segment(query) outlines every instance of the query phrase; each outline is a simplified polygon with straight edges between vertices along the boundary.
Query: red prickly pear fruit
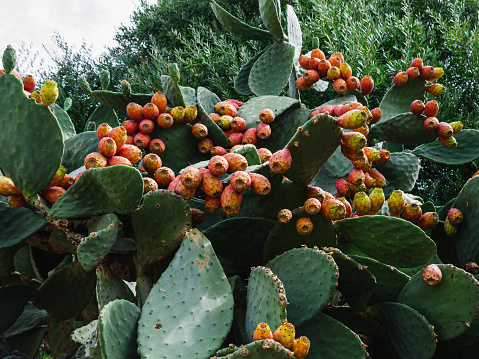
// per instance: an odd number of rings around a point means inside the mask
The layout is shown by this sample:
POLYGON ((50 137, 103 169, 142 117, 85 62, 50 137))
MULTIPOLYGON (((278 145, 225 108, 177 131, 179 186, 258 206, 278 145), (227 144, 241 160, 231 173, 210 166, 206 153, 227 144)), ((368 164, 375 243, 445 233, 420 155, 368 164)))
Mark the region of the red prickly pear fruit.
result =
POLYGON ((436 131, 438 127, 439 123, 439 120, 435 117, 427 117, 424 122, 424 126, 426 130, 431 131, 436 131))
POLYGON ((330 69, 332 65, 331 64, 328 60, 324 59, 325 60, 320 60, 320 61, 317 66, 317 69, 322 77, 326 77, 329 69, 330 69))
POLYGON ((108 134, 112 131, 112 127, 108 124, 107 123, 103 123, 98 126, 96 131, 97 137, 100 140, 105 137, 108 137, 108 134))
MULTIPOLYGON (((228 152, 227 150, 220 146, 214 146, 211 150, 210 152, 211 156, 222 156, 228 152)), ((244 136, 243 137, 244 139, 244 136)))
POLYGON ((199 169, 192 166, 188 167, 181 173, 180 178, 184 186, 190 189, 198 187, 201 184, 202 180, 202 173, 199 169))
POLYGON ((323 191, 320 187, 308 185, 306 188, 305 192, 306 198, 316 198, 321 202, 323 202, 325 199, 325 191, 323 191))
POLYGON ((301 55, 298 61, 301 67, 306 70, 310 70, 311 69, 309 65, 310 58, 306 55, 301 55))
POLYGON ((353 206, 357 213, 361 214, 362 215, 366 215, 370 213, 371 211, 371 202, 368 196, 365 192, 360 191, 355 194, 353 201, 353 206))
POLYGON ((172 116, 168 113, 162 113, 157 117, 156 121, 159 127, 162 128, 167 128, 171 127, 174 123, 174 120, 172 116))
POLYGON ((456 236, 459 229, 459 227, 450 223, 449 218, 448 220, 447 216, 444 225, 444 230, 447 236, 451 237, 455 237, 456 236))
POLYGON ((202 177, 201 188, 206 195, 210 197, 215 198, 220 197, 223 190, 223 184, 221 180, 218 176, 213 174, 210 170, 206 169, 201 169, 202 177))
POLYGON ((367 143, 367 138, 362 134, 358 132, 344 132, 342 135, 342 140, 346 145, 346 146, 352 150, 356 151, 361 149, 365 147, 367 143))
MULTIPOLYGON (((295 329, 294 325, 284 320, 278 328, 274 331, 273 335, 273 339, 282 345, 284 348, 289 349, 292 347, 293 342, 295 338, 295 329)), ((311 222, 311 226, 312 228, 312 224, 311 222)))
POLYGON ((326 113, 331 116, 335 115, 334 114, 335 108, 338 106, 332 105, 324 105, 319 109, 320 113, 326 113))
POLYGON ((422 58, 416 58, 411 62, 410 67, 417 67, 420 71, 423 67, 423 62, 422 58))
POLYGON ((209 138, 208 137, 199 141, 197 146, 200 153, 205 154, 209 154, 214 146, 214 145, 213 141, 209 138))
POLYGON ((248 165, 246 158, 242 155, 238 153, 229 153, 222 156, 227 160, 228 164, 228 169, 227 169, 229 173, 233 173, 237 171, 245 171, 248 165))
POLYGON ((258 324, 253 334, 253 341, 261 340, 266 339, 273 339, 273 334, 268 324, 264 323, 259 323, 261 324, 258 324))
POLYGON ((226 102, 223 101, 215 105, 215 112, 221 115, 222 116, 226 115, 232 117, 232 118, 237 116, 237 109, 233 104, 226 102))
POLYGON ((374 87, 374 82, 371 76, 365 76, 361 79, 360 84, 360 89, 362 94, 365 95, 371 93, 374 87))
POLYGON ((365 175, 364 184, 368 190, 376 187, 376 180, 371 177, 368 172, 365 172, 365 175))
POLYGON ((46 187, 58 186, 63 179, 66 173, 66 170, 64 166, 60 165, 60 166, 53 176, 50 181, 46 187))
POLYGON ((259 118, 261 122, 268 124, 274 121, 275 117, 275 116, 274 112, 270 109, 266 108, 267 109, 262 109, 259 114, 259 118))
POLYGON ((420 70, 416 67, 411 67, 407 69, 406 72, 408 76, 408 80, 413 80, 419 76, 420 76, 420 70))
POLYGON ((241 204, 243 194, 235 191, 231 185, 226 186, 221 195, 221 206, 223 210, 227 216, 234 216, 238 214, 241 204))
POLYGON ((361 127, 366 123, 368 118, 368 114, 362 110, 356 109, 348 112, 339 117, 336 121, 338 125, 343 128, 352 130, 361 127))
POLYGON ((348 200, 344 197, 337 197, 336 200, 340 201, 344 205, 346 209, 346 213, 344 218, 351 218, 352 214, 352 207, 348 200))
POLYGON ((134 145, 141 149, 147 148, 151 140, 151 136, 142 132, 140 132, 136 134, 134 138, 134 145))
POLYGON ((448 149, 452 149, 456 147, 457 147, 457 140, 453 137, 455 136, 451 136, 449 137, 439 137, 438 139, 439 141, 443 146, 444 147, 448 149))
POLYGON ((290 152, 289 149, 283 149, 275 152, 271 157, 269 161, 269 166, 272 171, 276 173, 283 173, 287 171, 290 167, 292 163, 292 157, 290 152))
POLYGON ((372 116, 372 119, 369 124, 371 124, 371 125, 376 123, 381 119, 383 112, 378 106, 370 111, 372 116))
POLYGON ((353 166, 357 169, 364 171, 362 172, 366 172, 368 171, 372 168, 372 164, 367 157, 368 156, 362 155, 364 156, 355 161, 351 161, 353 166))
POLYGON ((341 178, 339 178, 336 182, 335 186, 336 186, 337 193, 341 196, 349 196, 351 192, 348 181, 345 180, 341 178))
POLYGON ((234 153, 235 151, 245 145, 241 144, 237 144, 239 145, 236 145, 230 148, 231 149, 227 152, 231 153, 234 153))
POLYGON ((208 168, 211 173, 216 176, 219 176, 226 173, 228 170, 229 164, 226 158, 227 154, 223 156, 214 156, 209 160, 208 164, 208 168))
POLYGON ((257 143, 258 136, 257 135, 257 129, 255 128, 248 128, 244 133, 242 139, 242 144, 253 144, 253 145, 257 143))
POLYGON ((419 220, 422 215, 422 209, 419 205, 419 204, 413 202, 406 205, 401 215, 402 218, 414 224, 417 224, 419 220))
POLYGON ((162 140, 158 139, 152 139, 149 144, 149 148, 150 152, 154 153, 158 155, 162 154, 164 152, 165 148, 164 142, 162 140))
POLYGON ((133 120, 126 120, 121 123, 121 127, 122 125, 126 130, 128 135, 134 135, 139 132, 139 123, 133 120))
POLYGON ((359 88, 360 86, 360 81, 357 77, 353 76, 350 76, 346 81, 347 85, 349 90, 355 90, 359 88))
POLYGON ((389 197, 388 202, 388 206, 390 214, 390 216, 396 217, 400 217, 399 216, 403 210, 406 204, 404 196, 404 193, 400 190, 394 190, 389 197))
POLYGON ((340 61, 340 63, 343 63, 344 61, 344 57, 342 53, 338 51, 336 52, 334 52, 334 54, 332 56, 338 57, 340 61))
POLYGON ((333 81, 333 89, 339 94, 344 94, 349 89, 345 80, 341 78, 339 78, 333 81))
POLYGON ((164 166, 157 169, 154 174, 154 177, 159 186, 164 187, 168 187, 173 180, 175 179, 175 175, 172 169, 164 166))
POLYGON ((121 156, 112 156, 108 161, 108 166, 120 165, 124 165, 132 167, 132 163, 126 158, 121 156))
POLYGON ((167 105, 167 99, 165 94, 161 92, 156 92, 152 97, 150 101, 152 103, 157 107, 160 114, 165 112, 167 105))
POLYGON ((208 129, 204 124, 200 123, 195 123, 192 127, 192 135, 197 139, 201 139, 199 140, 206 138, 208 135, 208 129))
POLYGON ((382 188, 376 187, 371 192, 368 197, 369 197, 371 205, 370 214, 373 215, 377 214, 377 213, 382 207, 385 201, 385 197, 384 192, 382 188))
POLYGON ((62 180, 58 185, 59 186, 65 189, 69 189, 68 188, 75 183, 75 179, 71 176, 67 174, 66 173, 62 180))
POLYGON ((325 218, 331 220, 339 220, 345 218, 346 214, 346 206, 340 201, 336 199, 330 199, 324 201, 321 206, 321 215, 325 218))
POLYGON ((352 74, 352 70, 349 64, 348 64, 344 62, 340 65, 339 70, 340 68, 340 75, 342 79, 346 81, 352 74))
POLYGON ((109 132, 108 137, 110 137, 116 142, 117 148, 118 149, 122 147, 125 143, 126 142, 127 132, 124 126, 118 126, 114 128, 109 132))
POLYGON ((339 106, 339 111, 337 112, 335 112, 335 114, 337 113, 338 115, 338 117, 352 110, 361 106, 361 104, 356 102, 352 102, 339 106))
POLYGON ((227 138, 229 146, 233 146, 238 145, 242 143, 243 133, 239 132, 231 132, 231 133, 227 135, 227 138))
POLYGON ((80 177, 84 172, 85 171, 81 171, 80 174, 79 172, 75 178, 75 183, 78 182, 78 181, 80 177))
POLYGON ((250 188, 251 186, 251 178, 246 171, 237 171, 232 174, 232 175, 230 179, 230 183, 233 188, 236 192, 244 192, 250 188))
POLYGON ((139 125, 139 129, 142 133, 149 134, 154 131, 155 126, 153 121, 149 119, 144 119, 146 120, 142 120, 139 125))
POLYGON ((327 75, 328 80, 333 81, 339 78, 340 78, 340 72, 339 67, 333 66, 331 66, 327 71, 326 77, 327 75))
POLYGON ((312 118, 321 113, 323 113, 319 110, 313 110, 310 114, 309 118, 311 119, 312 118))
POLYGON ((379 158, 372 163, 375 165, 382 165, 388 162, 391 156, 390 152, 388 150, 382 149, 379 152, 379 158))
POLYGON ((320 79, 320 75, 318 71, 313 69, 309 70, 307 70, 303 75, 304 80, 307 85, 311 85, 315 83, 320 79))
POLYGON ((214 212, 220 208, 221 206, 221 198, 219 197, 214 198, 207 196, 204 201, 204 205, 206 210, 209 212, 214 212))
POLYGON ((156 171, 158 168, 162 167, 162 162, 161 157, 154 153, 148 153, 143 157, 143 161, 142 164, 144 168, 148 173, 153 175, 156 171))
POLYGON ((308 235, 312 232, 313 228, 313 225, 312 220, 306 217, 301 217, 303 218, 299 218, 296 223, 296 229, 299 234, 304 235, 308 235))
POLYGON ((44 188, 41 192, 42 196, 48 201, 50 205, 52 205, 67 191, 63 188, 58 186, 52 186, 54 187, 44 188))
POLYGON ((416 100, 411 103, 410 109, 413 114, 417 116, 421 115, 424 111, 425 107, 424 103, 420 100, 416 100))
POLYGON ((16 188, 12 180, 8 177, 4 176, 0 176, 0 196, 8 196, 16 194, 21 194, 21 191, 16 188))
POLYGON ((303 76, 300 76, 295 82, 295 87, 300 90, 303 91, 308 89, 314 84, 307 84, 303 76))
POLYGON ((258 149, 257 150, 258 154, 260 158, 261 163, 263 163, 268 162, 272 155, 272 153, 269 149, 265 148, 260 148, 258 149))
POLYGON ((185 112, 182 122, 186 124, 191 122, 196 119, 198 111, 197 110, 196 106, 192 105, 185 107, 185 112))
POLYGON ((125 144, 117 151, 116 155, 119 156, 126 158, 132 163, 136 163, 140 161, 141 160, 143 156, 141 150, 136 146, 132 144, 125 144))
POLYGON ((234 117, 231 122, 231 129, 236 132, 241 132, 245 130, 246 128, 246 122, 244 118, 240 117, 236 116, 238 117, 234 117))
POLYGON ((320 213, 321 209, 321 203, 318 199, 314 198, 308 198, 304 203, 304 208, 306 213, 313 215, 320 213))
POLYGON ((417 224, 419 228, 420 228, 425 231, 433 229, 438 223, 439 221, 439 217, 437 213, 435 212, 425 212, 420 218, 417 224))
POLYGON ((271 190, 271 184, 268 178, 260 174, 254 173, 249 173, 249 175, 251 179, 251 190, 255 193, 259 195, 267 195, 271 190))
POLYGON ((58 87, 56 82, 54 81, 47 80, 42 86, 40 90, 40 94, 42 101, 43 106, 48 106, 52 104, 57 100, 59 93, 58 87))
POLYGON ((114 156, 117 151, 117 146, 115 141, 110 137, 105 137, 100 140, 98 147, 99 152, 106 157, 110 158, 114 156))
POLYGON ((225 131, 231 130, 231 123, 233 119, 233 117, 228 115, 222 115, 218 120, 217 124, 218 124, 219 127, 225 131))
POLYGON ((158 189, 158 183, 153 179, 149 177, 143 177, 143 194, 145 194, 151 191, 159 190, 158 189))
POLYGON ((370 147, 364 147, 363 150, 365 154, 370 162, 373 162, 379 159, 380 157, 380 150, 370 147))
POLYGON ((34 77, 32 75, 29 75, 25 76, 22 82, 23 82, 24 90, 30 92, 31 92, 35 89, 35 85, 36 85, 34 77))
POLYGON ((464 216, 462 212, 457 208, 452 208, 448 211, 447 218, 451 224, 456 226, 460 225, 463 221, 464 220, 464 216))
POLYGON ((463 125, 461 121, 455 121, 448 124, 453 128, 453 135, 457 134, 458 133, 463 129, 463 125))
POLYGON ((420 77, 425 80, 428 81, 432 81, 432 80, 434 77, 434 67, 432 66, 425 66, 421 69, 420 70, 420 77))
POLYGON ((282 223, 287 223, 291 221, 293 215, 290 209, 282 209, 278 212, 277 217, 278 221, 282 223))
POLYGON ((143 106, 142 106, 137 103, 132 102, 127 105, 126 109, 128 117, 132 120, 139 123, 140 122, 145 118, 143 112, 143 106))
POLYGON ((443 138, 451 137, 453 134, 453 130, 451 126, 447 123, 445 122, 441 122, 438 124, 437 131, 438 137, 443 138))
POLYGON ((434 117, 437 115, 439 108, 438 102, 435 100, 431 100, 427 102, 424 107, 424 113, 426 117, 434 117))
POLYGON ((348 159, 352 161, 356 161, 365 156, 363 150, 354 151, 350 149, 343 143, 341 143, 340 148, 343 155, 348 159))
POLYGON ((321 60, 321 59, 325 59, 325 55, 322 50, 316 48, 311 51, 311 58, 317 58, 321 60))
POLYGON ((331 55, 328 60, 331 64, 332 67, 337 67, 339 69, 340 65, 341 67, 342 62, 340 57, 333 55, 331 55))
POLYGON ((219 114, 215 113, 210 113, 208 116, 217 124, 219 119, 221 116, 219 114))
POLYGON ((446 88, 445 86, 441 84, 436 83, 434 84, 428 85, 425 87, 425 91, 430 94, 434 96, 439 96, 444 94, 446 90, 446 88))
POLYGON ((267 123, 259 123, 256 129, 256 134, 259 139, 263 140, 268 138, 271 134, 271 128, 269 124, 267 123))
POLYGON ((364 183, 364 173, 362 170, 355 168, 354 168, 350 170, 348 177, 348 183, 355 185, 359 185, 364 183))
POLYGON ((98 152, 94 152, 87 155, 84 160, 84 165, 86 169, 92 168, 103 167, 107 167, 108 161, 101 153, 98 152))
POLYGON ((143 115, 145 119, 153 120, 157 120, 156 119, 160 113, 158 107, 152 103, 146 103, 143 107, 143 115))
MULTIPOLYGON (((322 61, 318 58, 312 58, 309 60, 309 64, 308 64, 310 69, 307 71, 314 70, 312 71, 317 71, 319 62, 322 61)), ((315 82, 309 82, 309 84, 313 84, 315 82)), ((306 79, 305 80, 306 82, 306 79)))
POLYGON ((167 190, 175 190, 178 184, 182 182, 181 181, 180 175, 178 175, 171 181, 167 188, 167 190))
POLYGON ((400 87, 406 84, 408 80, 408 76, 407 72, 403 72, 405 71, 401 72, 398 72, 400 73, 396 74, 393 81, 395 85, 396 86, 400 87))
POLYGON ((10 195, 7 200, 8 205, 12 208, 20 208, 24 206, 27 202, 26 198, 21 194, 12 194, 14 195, 10 195))
POLYGON ((380 188, 385 188, 387 184, 386 181, 385 177, 378 171, 373 168, 371 168, 368 172, 370 176, 376 180, 376 186, 380 188))
POLYGON ((181 106, 177 106, 172 109, 171 108, 170 115, 172 116, 175 123, 182 122, 183 119, 185 114, 185 109, 181 106))
POLYGON ((435 286, 439 284, 441 282, 442 278, 442 273, 439 267, 435 264, 431 264, 427 266, 422 270, 421 277, 424 283, 429 286, 435 286))

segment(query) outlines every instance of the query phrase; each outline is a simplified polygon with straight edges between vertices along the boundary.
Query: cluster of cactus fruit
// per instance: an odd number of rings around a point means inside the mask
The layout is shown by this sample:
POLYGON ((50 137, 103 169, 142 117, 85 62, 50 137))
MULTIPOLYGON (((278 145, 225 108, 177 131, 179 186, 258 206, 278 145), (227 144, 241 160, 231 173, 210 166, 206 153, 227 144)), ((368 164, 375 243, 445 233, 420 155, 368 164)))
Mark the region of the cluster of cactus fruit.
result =
MULTIPOLYGON (((100 103, 81 132, 76 132, 67 113, 69 104, 40 106, 26 92, 22 79, 14 75, 14 50, 8 48, 3 57, 4 74, 0 75, 0 270, 0 357, 32 356, 47 342, 55 358, 168 358, 173 354, 180 358, 317 358, 420 358, 465 357, 478 348, 479 328, 479 239, 475 224, 479 207, 479 175, 470 179, 455 199, 441 207, 410 194, 421 168, 419 156, 439 163, 464 164, 479 158, 476 142, 479 131, 466 129, 457 134, 457 147, 443 146, 439 134, 424 127, 425 115, 413 113, 411 102, 425 99, 428 79, 408 75, 407 82, 392 85, 377 108, 369 110, 367 100, 357 87, 314 109, 304 108, 291 87, 300 76, 301 33, 292 7, 287 8, 284 34, 279 1, 260 0, 260 11, 266 30, 252 28, 211 1, 216 16, 234 33, 241 33, 244 39, 269 39, 275 41, 243 67, 234 85, 238 92, 257 95, 244 102, 222 99, 207 89, 181 86, 179 72, 174 63, 161 78, 162 89, 153 94, 133 93, 127 81, 121 82, 120 91, 109 91, 109 75, 102 72, 102 90, 92 90, 83 78, 79 86, 100 103), (265 83, 264 65, 276 61, 278 76, 265 83), (289 78, 291 97, 277 96, 286 85, 289 78)), ((310 87, 317 90, 329 82, 320 80, 310 87)))

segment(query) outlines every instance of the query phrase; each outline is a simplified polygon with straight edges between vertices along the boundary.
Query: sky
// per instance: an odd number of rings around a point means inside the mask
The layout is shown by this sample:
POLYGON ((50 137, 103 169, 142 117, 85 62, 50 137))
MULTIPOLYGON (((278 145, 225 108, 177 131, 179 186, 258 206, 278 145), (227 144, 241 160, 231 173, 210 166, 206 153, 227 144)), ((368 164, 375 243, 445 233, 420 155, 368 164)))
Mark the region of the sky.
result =
MULTIPOLYGON (((34 61, 35 66, 39 66, 39 58, 43 58, 46 65, 51 64, 49 57, 43 46, 52 51, 58 50, 52 38, 56 31, 66 42, 75 49, 79 49, 83 41, 88 45, 92 45, 92 53, 96 57, 105 51, 105 46, 115 46, 114 36, 120 25, 131 25, 130 17, 140 4, 140 0, 88 0, 74 1, 44 0, 40 1, 26 0, 0 0, 0 54, 3 54, 4 49, 10 44, 17 49, 24 43, 26 48, 31 48, 31 54, 38 54, 34 61)), ((156 0, 147 0, 146 2, 151 4, 156 3, 156 0)), ((21 73, 22 76, 28 75, 21 73)))

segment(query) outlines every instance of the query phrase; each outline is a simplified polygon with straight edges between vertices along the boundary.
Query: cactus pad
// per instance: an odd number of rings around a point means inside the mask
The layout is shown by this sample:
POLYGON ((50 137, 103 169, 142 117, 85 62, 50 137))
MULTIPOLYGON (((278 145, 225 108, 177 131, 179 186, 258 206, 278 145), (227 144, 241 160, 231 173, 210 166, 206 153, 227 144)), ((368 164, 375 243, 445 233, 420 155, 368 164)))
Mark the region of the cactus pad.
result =
POLYGON ((160 78, 164 93, 169 101, 173 106, 179 106, 186 107, 182 92, 178 84, 174 82, 170 76, 166 75, 162 75, 160 78))
POLYGON ((256 54, 245 64, 243 66, 235 79, 234 86, 235 89, 239 94, 247 96, 254 95, 250 88, 248 83, 249 79, 249 76, 251 69, 260 56, 266 52, 272 45, 270 45, 265 48, 256 54))
POLYGON ((73 136, 76 134, 75 128, 69 116, 65 110, 55 103, 49 106, 51 108, 55 111, 55 115, 58 121, 62 131, 62 135, 63 141, 64 141, 73 136))
MULTIPOLYGON (((47 311, 39 309, 29 302, 27 302, 21 314, 11 326, 3 333, 5 336, 7 338, 24 333, 37 327, 43 325, 47 323, 48 318, 47 311)), ((15 296, 13 296, 17 299, 21 299, 15 296)))
POLYGON ((327 175, 335 179, 347 176, 353 167, 351 161, 346 158, 341 152, 341 148, 337 147, 333 153, 328 159, 326 163, 324 164, 323 169, 326 171, 327 175))
POLYGON ((292 358, 292 352, 284 347, 279 343, 271 339, 265 339, 261 340, 255 341, 236 349, 235 351, 225 356, 215 356, 209 359, 242 359, 246 357, 249 359, 273 359, 292 358))
POLYGON ((97 281, 96 290, 96 297, 98 305, 99 310, 101 311, 105 305, 117 299, 124 299, 134 303, 136 302, 133 294, 127 284, 107 267, 105 266, 99 266, 96 270, 97 281))
POLYGON ((197 104, 196 94, 196 90, 193 88, 185 86, 179 86, 184 100, 186 106, 196 106, 197 104))
POLYGON ((120 92, 115 92, 103 90, 96 90, 89 93, 92 97, 103 105, 117 111, 125 111, 126 107, 130 102, 134 102, 139 104, 143 106, 150 101, 153 94, 137 94, 131 93, 127 96, 120 92))
POLYGON ((435 131, 429 131, 424 128, 424 124, 425 116, 416 116, 409 112, 405 113, 402 113, 388 119, 381 118, 379 122, 372 126, 368 138, 374 138, 380 141, 386 141, 394 143, 415 144, 422 144, 432 142, 438 137, 435 131))
POLYGON ((216 146, 220 146, 224 148, 229 147, 228 140, 223 130, 211 119, 206 111, 201 104, 198 104, 197 107, 198 112, 197 119, 208 128, 208 136, 213 142, 216 146))
POLYGON ((386 178, 388 184, 393 185, 396 189, 400 189, 406 192, 411 191, 414 187, 421 168, 419 158, 409 152, 392 152, 389 161, 376 169, 386 178))
POLYGON ((233 299, 231 288, 212 247, 210 242, 198 230, 194 229, 187 233, 175 256, 157 283, 153 287, 143 307, 138 326, 138 350, 143 359, 156 358, 170 358, 173 350, 177 358, 207 358, 214 354, 221 345, 229 332, 233 317, 233 299))
POLYGON ((279 4, 274 0, 259 0, 259 9, 261 17, 264 23, 266 28, 275 38, 279 39, 283 39, 284 36, 282 27, 280 21, 280 10, 277 5, 279 4))
MULTIPOLYGON (((90 130, 90 125, 92 131, 96 131, 96 128, 102 123, 108 123, 112 128, 116 127, 120 125, 118 118, 114 110, 100 103, 98 105, 90 116, 85 124, 84 131, 90 130)), ((127 109, 125 107, 123 110, 127 109)))
POLYGON ((243 155, 246 159, 249 167, 250 166, 261 165, 261 160, 259 154, 258 154, 256 146, 251 144, 245 144, 231 152, 236 153, 243 155))
POLYGON ((208 114, 214 112, 214 105, 222 101, 221 100, 216 94, 205 88, 200 86, 197 90, 197 103, 203 108, 207 115, 208 114))
POLYGON ((98 151, 98 147, 99 141, 95 131, 86 131, 78 134, 72 137, 65 141, 64 145, 65 147, 61 164, 66 168, 68 173, 84 165, 84 159, 89 153, 98 151))
POLYGON ((295 53, 294 60, 297 61, 301 54, 302 44, 302 34, 301 27, 293 7, 289 3, 286 7, 287 24, 287 28, 288 40, 295 48, 295 53))
POLYGON ((30 287, 22 285, 8 285, 0 287, 0 308, 2 315, 0 322, 0 333, 2 333, 12 325, 22 313, 26 304, 31 299, 33 294, 35 294, 36 290, 30 287))

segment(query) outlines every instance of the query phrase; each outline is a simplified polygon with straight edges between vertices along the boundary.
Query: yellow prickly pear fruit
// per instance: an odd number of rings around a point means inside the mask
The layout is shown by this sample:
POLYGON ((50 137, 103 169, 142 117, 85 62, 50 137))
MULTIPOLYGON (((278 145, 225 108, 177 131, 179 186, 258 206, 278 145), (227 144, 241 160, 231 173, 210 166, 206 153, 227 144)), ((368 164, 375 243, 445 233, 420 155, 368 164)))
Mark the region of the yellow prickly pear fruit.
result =
POLYGON ((291 210, 287 209, 283 209, 278 212, 277 217, 278 221, 282 223, 288 223, 292 218, 292 214, 291 210))
POLYGON ((461 121, 456 121, 449 123, 453 130, 453 135, 457 134, 458 133, 463 129, 463 125, 461 121))
POLYGON ((290 323, 285 320, 281 324, 275 331, 273 334, 273 339, 278 342, 284 347, 287 349, 291 348, 295 338, 295 329, 294 325, 290 323))
POLYGON ((266 339, 273 339, 273 334, 268 324, 264 323, 261 323, 257 325, 256 329, 253 334, 253 341, 261 340, 266 339))
POLYGON ((46 187, 46 188, 54 186, 58 186, 62 181, 65 176, 66 172, 66 168, 64 166, 60 165, 59 169, 57 170, 47 186, 46 187))
POLYGON ((59 92, 58 93, 58 88, 57 83, 53 81, 47 80, 42 86, 40 92, 40 94, 43 105, 48 106, 52 104, 57 100, 59 92))
POLYGON ((339 117, 336 121, 339 126, 346 129, 351 129, 353 130, 362 127, 367 121, 368 115, 365 111, 361 110, 351 110, 339 117))
POLYGON ((446 218, 444 225, 444 230, 446 234, 450 237, 455 237, 458 231, 458 226, 454 225, 450 222, 448 218, 446 218))
POLYGON ((370 213, 371 211, 371 202, 367 194, 366 193, 361 191, 362 192, 357 192, 354 197, 353 204, 353 206, 357 213, 362 215, 366 215, 370 213))
POLYGON ((377 187, 373 189, 369 195, 369 198, 371 203, 371 207, 370 212, 369 214, 374 215, 381 209, 385 201, 385 198, 384 193, 382 188, 377 187))
POLYGON ((393 191, 388 200, 388 206, 390 213, 390 215, 394 217, 398 217, 400 215, 404 208, 406 204, 404 196, 404 193, 400 190, 397 190, 393 191))
POLYGON ((342 134, 342 140, 348 148, 354 151, 356 151, 361 149, 365 147, 367 143, 367 139, 362 133, 356 132, 346 132, 342 134))
POLYGON ((308 338, 304 336, 302 336, 294 340, 291 350, 294 352, 294 357, 297 359, 302 359, 308 354, 310 347, 310 342, 308 338))
POLYGON ((304 208, 307 213, 313 215, 319 213, 321 209, 321 203, 318 199, 314 198, 308 198, 304 203, 304 208))

